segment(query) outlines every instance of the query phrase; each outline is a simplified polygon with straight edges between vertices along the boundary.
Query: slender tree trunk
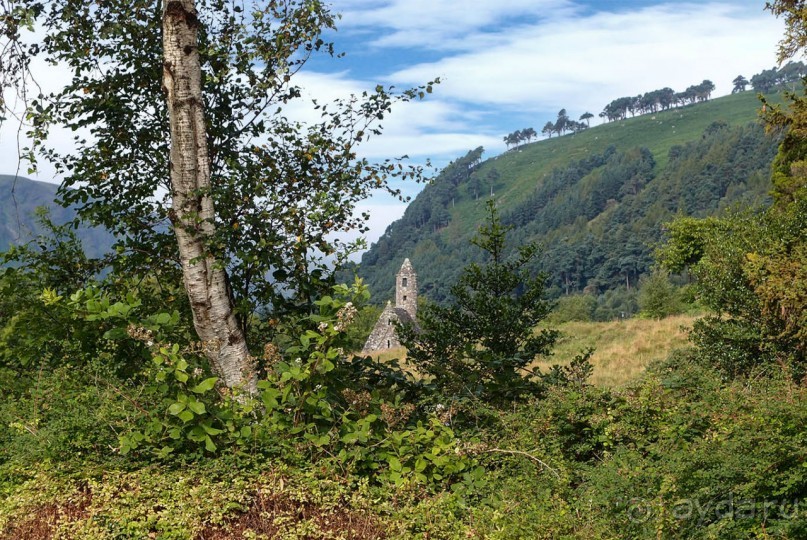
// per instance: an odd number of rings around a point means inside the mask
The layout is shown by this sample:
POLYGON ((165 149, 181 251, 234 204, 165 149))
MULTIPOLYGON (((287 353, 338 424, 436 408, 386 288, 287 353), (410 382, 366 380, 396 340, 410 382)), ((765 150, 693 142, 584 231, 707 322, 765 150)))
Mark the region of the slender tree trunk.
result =
POLYGON ((210 195, 210 163, 207 145, 201 86, 201 71, 198 50, 198 22, 194 0, 165 0, 163 15, 163 41, 164 61, 163 84, 169 113, 171 145, 170 160, 170 174, 172 194, 172 219, 180 254, 184 282, 191 306, 195 328, 213 370, 228 388, 239 387, 252 394, 257 389, 253 358, 249 354, 244 335, 237 323, 224 266, 209 254, 206 243, 215 231, 213 199, 210 195))

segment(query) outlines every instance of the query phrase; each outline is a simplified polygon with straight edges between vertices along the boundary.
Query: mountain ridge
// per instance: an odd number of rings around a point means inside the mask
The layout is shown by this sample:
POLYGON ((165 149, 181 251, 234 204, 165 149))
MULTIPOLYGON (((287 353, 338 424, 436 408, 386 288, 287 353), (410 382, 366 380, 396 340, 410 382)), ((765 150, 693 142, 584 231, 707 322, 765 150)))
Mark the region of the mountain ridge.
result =
POLYGON ((633 288, 652 263, 652 244, 661 239, 661 225, 676 215, 713 215, 736 203, 766 204, 769 187, 769 168, 779 142, 766 134, 757 118, 760 105, 755 93, 748 91, 682 107, 599 125, 578 133, 541 140, 481 161, 481 147, 452 162, 411 202, 404 213, 363 256, 356 272, 369 284, 374 301, 381 302, 391 294, 395 267, 408 256, 418 272, 423 294, 432 300, 445 301, 462 267, 478 258, 467 243, 481 222, 485 197, 493 192, 505 221, 516 226, 510 237, 515 244, 538 240, 544 247, 544 257, 532 270, 549 272, 550 295, 583 291, 600 294, 619 287, 618 275, 625 288, 633 288), (560 186, 520 222, 512 215, 524 202, 539 195, 550 181, 560 186), (552 211, 566 221, 556 226, 542 217, 552 211), (586 160, 600 158, 591 170, 582 171, 586 160))
MULTIPOLYGON (((10 246, 23 244, 32 240, 38 235, 46 233, 37 219, 36 211, 37 207, 46 207, 53 222, 58 225, 74 221, 78 215, 73 207, 63 207, 55 202, 58 185, 26 178, 22 176, 0 174, 0 251, 6 251, 10 246)), ((87 254, 91 257, 97 257, 108 251, 114 240, 112 235, 102 228, 81 225, 75 230, 87 254)))

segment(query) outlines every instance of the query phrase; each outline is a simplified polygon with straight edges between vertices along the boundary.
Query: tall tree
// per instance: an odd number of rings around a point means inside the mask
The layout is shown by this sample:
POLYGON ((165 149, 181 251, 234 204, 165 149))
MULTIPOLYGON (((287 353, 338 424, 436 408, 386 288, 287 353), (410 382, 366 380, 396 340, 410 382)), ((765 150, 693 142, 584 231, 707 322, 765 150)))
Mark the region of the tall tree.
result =
MULTIPOLYGON (((332 269, 327 257, 344 253, 346 246, 332 239, 334 230, 363 229, 366 216, 354 217, 354 204, 379 187, 401 195, 386 184, 394 162, 375 165, 357 157, 357 145, 382 131, 372 124, 386 115, 395 101, 418 98, 431 91, 430 85, 395 95, 381 87, 365 95, 346 98, 329 107, 314 103, 323 113, 321 122, 304 125, 287 119, 282 110, 302 94, 291 79, 314 53, 333 54, 333 46, 322 39, 322 30, 334 27, 334 18, 322 3, 312 0, 282 0, 256 4, 249 9, 219 0, 173 0, 160 4, 150 0, 112 0, 92 4, 81 0, 20 0, 11 5, 0 3, 0 33, 11 40, 0 52, 2 85, 25 90, 29 61, 36 56, 70 69, 71 79, 53 94, 35 95, 26 112, 35 144, 27 156, 50 159, 64 177, 61 193, 63 202, 77 204, 82 217, 118 233, 114 272, 169 278, 180 274, 187 289, 196 330, 212 368, 226 385, 253 388, 255 371, 246 344, 261 345, 270 337, 252 326, 257 311, 279 315, 308 307, 328 287, 332 269), (76 136, 74 152, 62 153, 46 146, 48 132, 57 125, 93 136, 76 136), (22 33, 32 30, 39 24, 47 39, 33 43, 22 33)), ((403 176, 418 173, 406 168, 403 176)))
POLYGON ((405 326, 399 330, 401 341, 408 350, 408 360, 433 378, 436 387, 450 398, 479 398, 501 406, 538 390, 534 374, 528 366, 539 355, 548 355, 557 338, 557 332, 544 329, 536 334, 535 326, 549 314, 550 304, 543 299, 545 276, 530 276, 526 268, 537 252, 537 246, 532 244, 521 246, 514 258, 506 258, 506 236, 509 229, 501 223, 494 201, 490 200, 487 205, 487 220, 471 242, 483 251, 487 260, 484 265, 472 264, 465 268, 452 289, 452 303, 446 306, 427 305, 419 314, 421 329, 405 326))
POLYGON ((183 278, 190 302, 195 327, 212 368, 229 388, 241 386, 253 394, 257 389, 256 369, 251 360, 244 333, 235 318, 235 306, 228 288, 228 280, 224 266, 206 248, 214 234, 215 210, 210 191, 210 166, 201 82, 198 35, 199 23, 194 0, 176 0, 163 4, 163 82, 170 125, 170 159, 169 164, 173 214, 172 223, 176 235, 183 278))
POLYGON ((581 121, 585 121, 586 125, 590 127, 590 119, 594 117, 594 116, 591 112, 586 112, 581 115, 579 120, 581 121))
POLYGON ((713 82, 709 80, 704 80, 701 84, 696 86, 696 91, 699 101, 707 101, 711 97, 711 93, 715 90, 715 86, 713 82))
POLYGON ((566 109, 564 108, 559 111, 554 126, 554 130, 558 135, 562 135, 566 131, 569 119, 566 109))

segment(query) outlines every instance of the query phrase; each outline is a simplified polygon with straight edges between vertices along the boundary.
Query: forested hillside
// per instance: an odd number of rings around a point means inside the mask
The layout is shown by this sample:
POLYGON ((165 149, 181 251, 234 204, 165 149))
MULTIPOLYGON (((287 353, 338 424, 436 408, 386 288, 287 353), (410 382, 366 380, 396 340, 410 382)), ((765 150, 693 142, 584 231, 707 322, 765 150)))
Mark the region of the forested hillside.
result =
MULTIPOLYGON (((43 182, 33 181, 26 178, 0 174, 0 251, 6 251, 11 245, 24 243, 45 232, 37 217, 37 208, 44 207, 48 208, 51 220, 59 226, 75 219, 77 213, 71 208, 65 208, 55 203, 57 185, 43 182)), ((113 239, 111 235, 101 230, 82 226, 76 231, 88 256, 98 256, 110 247, 113 239)))
POLYGON ((394 274, 404 257, 410 258, 418 273, 421 290, 431 300, 444 301, 461 268, 475 257, 476 250, 467 242, 481 221, 484 201, 492 195, 496 199, 505 223, 513 226, 511 249, 530 241, 540 241, 545 250, 532 269, 548 271, 551 295, 584 291, 594 294, 633 289, 652 264, 652 250, 661 237, 663 224, 676 215, 709 216, 737 203, 766 205, 771 163, 779 140, 765 133, 757 118, 760 105, 755 93, 748 91, 701 103, 606 124, 577 133, 528 144, 482 162, 482 147, 451 163, 411 203, 404 214, 363 257, 358 272, 369 284, 376 303, 391 296, 394 274))

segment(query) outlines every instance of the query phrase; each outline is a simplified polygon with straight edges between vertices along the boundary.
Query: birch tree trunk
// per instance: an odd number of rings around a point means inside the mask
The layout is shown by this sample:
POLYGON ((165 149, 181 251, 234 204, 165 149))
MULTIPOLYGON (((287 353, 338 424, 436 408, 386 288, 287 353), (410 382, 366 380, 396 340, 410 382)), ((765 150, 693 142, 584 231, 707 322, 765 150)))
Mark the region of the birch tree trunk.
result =
POLYGON ((201 88, 201 70, 198 49, 198 22, 194 0, 166 0, 163 12, 163 52, 164 58, 163 83, 169 113, 171 145, 170 158, 170 177, 172 189, 172 220, 178 244, 184 281, 193 314, 194 325, 212 369, 228 388, 240 388, 250 393, 256 392, 256 378, 253 360, 249 353, 244 335, 236 320, 224 265, 208 254, 206 242, 215 232, 213 199, 210 195, 210 164, 201 88))

